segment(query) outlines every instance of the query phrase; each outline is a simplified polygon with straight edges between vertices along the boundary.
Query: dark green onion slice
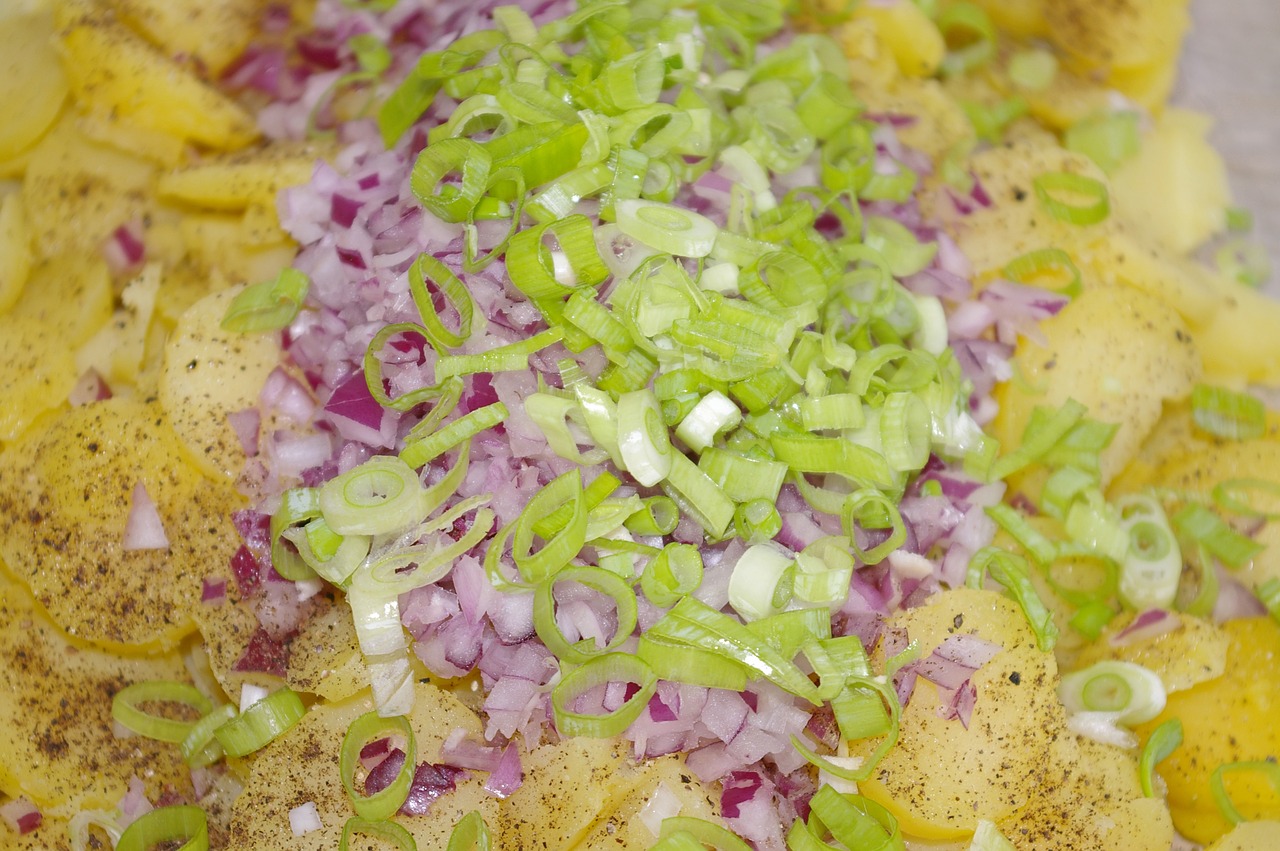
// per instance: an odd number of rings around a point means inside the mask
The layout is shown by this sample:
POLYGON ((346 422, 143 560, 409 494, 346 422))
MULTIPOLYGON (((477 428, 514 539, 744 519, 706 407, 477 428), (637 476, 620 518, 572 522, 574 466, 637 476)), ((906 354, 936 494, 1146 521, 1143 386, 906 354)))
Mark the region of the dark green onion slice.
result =
MULTIPOLYGON (((492 839, 490 829, 478 810, 472 810, 462 817, 455 826, 450 836, 446 851, 490 851, 492 844, 492 839)), ((518 7, 500 7, 495 13, 503 8, 512 9, 518 9, 518 7)))
POLYGON ((209 851, 209 841, 206 813, 199 807, 182 805, 156 808, 140 816, 125 829, 115 846, 116 851, 148 851, 160 843, 182 842, 176 851, 209 851))
POLYGON ((989 546, 980 550, 971 557, 966 577, 966 586, 972 588, 982 588, 987 574, 1000 583, 1019 605, 1035 635, 1039 648, 1047 652, 1052 649, 1058 637, 1058 630, 1049 611, 1045 606, 1028 577, 1026 561, 1019 556, 996 547, 989 546))
POLYGON ((417 851, 417 845, 411 833, 401 825, 393 821, 373 820, 353 815, 344 825, 340 841, 339 851, 354 851, 357 847, 354 842, 356 836, 364 836, 380 840, 380 844, 392 843, 401 851, 417 851))
POLYGON ((620 734, 642 713, 656 689, 657 677, 649 666, 637 656, 620 653, 609 653, 595 657, 564 675, 552 692, 552 707, 557 730, 563 735, 597 738, 609 738, 620 734), (625 682, 639 686, 638 690, 615 710, 601 714, 579 712, 571 708, 577 699, 596 688, 615 682, 625 682))
POLYGON ((535 593, 533 616, 535 630, 547 648, 563 662, 571 664, 583 664, 594 658, 613 652, 629 639, 637 624, 637 605, 636 596, 629 583, 618 575, 602 568, 591 566, 570 566, 562 569, 540 583, 535 593), (602 647, 592 639, 583 639, 572 643, 563 635, 556 618, 555 586, 562 582, 575 582, 609 597, 613 601, 617 619, 617 625, 613 637, 602 647))
POLYGON ((288 326, 297 315, 310 287, 310 279, 298 269, 286 268, 281 270, 276 279, 253 284, 235 296, 221 322, 221 327, 225 330, 241 333, 276 331, 288 326))
POLYGON ((154 715, 143 710, 139 704, 150 702, 177 704, 194 709, 202 716, 213 710, 213 705, 209 698, 192 685, 186 683, 169 681, 147 681, 124 687, 112 697, 112 715, 114 720, 133 732, 156 740, 180 744, 191 731, 195 722, 154 715))
POLYGON ((261 749, 299 722, 306 713, 306 709, 297 693, 286 687, 273 692, 215 730, 215 736, 227 754, 233 757, 242 757, 261 749))
POLYGON ((1173 753, 1183 742, 1183 729, 1180 719, 1172 718, 1159 725, 1151 734, 1142 748, 1139 765, 1139 778, 1144 797, 1156 797, 1154 785, 1154 767, 1173 753))

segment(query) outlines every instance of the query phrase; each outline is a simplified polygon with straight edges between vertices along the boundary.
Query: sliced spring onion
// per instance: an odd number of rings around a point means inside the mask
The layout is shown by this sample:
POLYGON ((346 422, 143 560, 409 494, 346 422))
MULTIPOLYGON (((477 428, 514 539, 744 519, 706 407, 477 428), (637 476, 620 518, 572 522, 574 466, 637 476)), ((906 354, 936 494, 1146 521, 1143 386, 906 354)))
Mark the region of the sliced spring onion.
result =
POLYGON ((487 509, 480 509, 476 513, 470 528, 456 540, 447 532, 431 536, 416 544, 393 550, 371 561, 361 579, 363 585, 378 589, 379 593, 389 595, 403 593, 438 581, 448 574, 457 558, 467 552, 486 539, 494 524, 494 513, 487 509))
POLYGON ((398 457, 411 469, 419 469, 459 444, 505 420, 509 413, 503 402, 497 402, 469 412, 430 434, 407 440, 405 446, 398 457))
POLYGON ((660 252, 680 257, 704 257, 710 254, 720 230, 712 221, 697 213, 674 205, 636 199, 624 199, 616 203, 615 210, 618 226, 623 233, 660 252))
POLYGON ((665 608, 672 605, 682 597, 695 591, 701 585, 703 574, 703 563, 700 550, 695 546, 670 542, 648 562, 641 576, 641 587, 648 600, 657 606, 665 608))
POLYGON ((187 735, 180 744, 180 750, 185 761, 193 768, 205 767, 215 762, 223 756, 224 752, 215 735, 217 729, 237 715, 237 708, 231 704, 221 704, 207 713, 193 725, 187 735))
POLYGON ((1053 248, 1043 248, 1028 252, 1009 262, 1003 269, 1003 274, 1008 280, 1018 283, 1032 285, 1059 292, 1071 298, 1078 296, 1082 290, 1081 273, 1069 254, 1061 249, 1053 248))
POLYGON ((723 536, 733 519, 736 506, 720 486, 681 453, 671 452, 671 468, 662 484, 663 490, 678 506, 682 514, 691 515, 707 533, 718 538, 723 536))
POLYGON ((853 552, 863 564, 877 564, 902 545, 906 538, 906 529, 895 499, 884 493, 872 488, 863 488, 849 495, 844 502, 841 514, 842 522, 853 552), (865 550, 858 543, 858 530, 867 529, 890 529, 889 535, 879 543, 865 550))
POLYGON ((431 144, 419 154, 411 173, 410 182, 411 191, 426 210, 440 220, 448 222, 463 222, 484 192, 493 163, 493 156, 484 146, 464 138, 447 138, 431 144), (454 173, 460 174, 461 180, 457 183, 445 183, 443 179, 454 173))
POLYGON ((1073 399, 1069 399, 1055 412, 1038 406, 1023 433, 1021 442, 1018 448, 997 460, 989 470, 990 480, 1002 480, 1038 460, 1063 439, 1084 416, 1086 412, 1085 406, 1073 399))
POLYGON ((407 528, 423 520, 422 501, 423 489, 417 473, 397 456, 376 456, 321 485, 318 496, 318 504, 329 527, 339 534, 370 535, 384 534, 407 528))
MULTIPOLYGON (((479 810, 472 810, 462 817, 453 828, 445 851, 490 851, 492 844, 492 838, 490 830, 479 810)), ((520 12, 518 7, 511 6, 495 8, 495 14, 504 9, 513 9, 520 12)))
POLYGON ((721 392, 713 390, 705 395, 682 420, 676 430, 676 434, 692 451, 700 453, 713 443, 718 435, 735 427, 741 422, 742 415, 737 405, 721 392))
POLYGON ((739 503, 744 503, 759 499, 774 504, 787 474, 787 464, 767 459, 750 457, 734 452, 709 446, 700 456, 698 466, 714 483, 721 487, 728 498, 739 503))
POLYGON ((828 833, 839 847, 871 851, 904 851, 905 845, 896 818, 882 806, 867 798, 857 795, 839 793, 829 785, 823 785, 810 801, 811 815, 807 822, 797 821, 788 835, 788 847, 803 851, 816 846, 799 845, 792 846, 792 834, 802 829, 817 843, 816 848, 832 848, 824 840, 828 833))
POLYGON ((837 537, 826 537, 816 541, 795 556, 796 571, 794 581, 794 590, 796 598, 812 604, 830 606, 842 605, 848 597, 852 575, 855 568, 854 556, 849 552, 847 541, 837 537))
POLYGON ((570 566, 559 571, 553 576, 542 581, 535 592, 533 616, 535 630, 542 641, 561 661, 571 664, 582 664, 616 650, 630 637, 637 623, 637 609, 636 596, 629 583, 614 573, 599 567, 587 566, 580 567, 570 566), (578 583, 608 597, 613 601, 617 622, 613 637, 602 646, 593 639, 571 640, 564 635, 556 617, 555 586, 562 582, 578 583))
POLYGON ((529 356, 564 339, 564 329, 552 328, 535 335, 509 344, 473 354, 449 355, 440 357, 436 364, 436 378, 442 382, 452 377, 486 372, 492 373, 522 370, 528 368, 529 356))
MULTIPOLYGON (((1268 783, 1276 796, 1280 798, 1280 764, 1265 760, 1226 763, 1215 768, 1210 777, 1210 788, 1214 801, 1223 817, 1229 824, 1235 825, 1252 819, 1238 809, 1227 790, 1225 779, 1227 775, 1256 775, 1268 783)), ((1267 810, 1274 811, 1275 801, 1267 810)))
POLYGON ((642 713, 656 689, 657 677, 649 666, 638 657, 621 653, 610 653, 592 658, 582 665, 566 673, 552 691, 552 707, 556 727, 561 735, 597 738, 606 738, 618 735, 642 713), (639 687, 633 695, 620 703, 617 708, 602 713, 579 711, 573 708, 579 699, 598 688, 620 682, 628 683, 639 687))
POLYGON ((1055 544, 1032 525, 1020 512, 1008 505, 1002 503, 985 508, 986 514, 1011 536, 1014 540, 1028 552, 1039 565, 1046 566, 1056 558, 1058 550, 1055 544))
POLYGON ((398 811, 408 796, 416 766, 416 748, 414 732, 407 718, 400 716, 382 717, 375 711, 369 711, 353 721, 344 735, 340 753, 339 768, 342 782, 353 808, 359 817, 373 821, 387 820, 398 811), (360 762, 360 752, 369 742, 392 736, 405 755, 402 767, 393 780, 383 789, 368 796, 357 790, 355 785, 356 769, 360 762))
POLYGON ((305 715, 306 709, 297 693, 286 687, 273 692, 215 730, 215 736, 227 754, 233 757, 242 757, 259 750, 292 727, 305 715))
POLYGON ((1171 518, 1173 526, 1184 539, 1192 541, 1205 547, 1208 552, 1232 569, 1239 569, 1263 552, 1265 546, 1237 532, 1210 509, 1197 503, 1188 503, 1171 518))
POLYGON ((705 846, 710 846, 718 851, 750 851, 750 846, 743 840, 724 827, 704 819, 688 816, 674 816, 663 819, 660 830, 660 838, 664 839, 678 833, 683 833, 696 840, 695 851, 705 851, 705 846))
POLYGON ((1020 88, 1039 92, 1051 85, 1058 72, 1058 63, 1055 55, 1046 49, 1036 49, 1020 50, 1010 57, 1007 70, 1011 81, 1020 88))
POLYGON ((1088 668, 1063 675, 1058 688, 1060 698, 1069 712, 1098 712, 1115 713, 1116 721, 1127 726, 1134 726, 1150 720, 1158 715, 1165 706, 1165 689, 1158 675, 1146 668, 1130 662, 1107 660, 1093 664, 1088 668))
POLYGON ((575 468, 551 481, 529 500, 514 524, 513 558, 524 579, 531 583, 540 583, 564 567, 581 549, 585 542, 588 511, 583 490, 580 470, 575 468), (563 506, 571 506, 572 510, 564 526, 547 539, 537 552, 533 551, 536 523, 563 506))
POLYGON ((141 815, 124 830, 115 846, 118 851, 148 851, 160 843, 182 842, 176 851, 209 851, 209 841, 206 813, 200 807, 185 805, 156 808, 141 815))
POLYGON ((1248 287, 1259 288, 1271 278, 1272 270, 1271 260, 1265 248, 1258 243, 1240 238, 1234 238, 1225 242, 1214 254, 1214 262, 1219 272, 1228 278, 1248 287))
POLYGON ((1085 118, 1068 128, 1064 136, 1063 144, 1068 150, 1084 154, 1094 161, 1104 172, 1111 173, 1121 164, 1138 153, 1141 145, 1138 124, 1138 114, 1133 111, 1120 111, 1085 118))
POLYGON ((1262 437, 1266 430, 1266 412, 1261 400, 1247 393, 1236 393, 1225 388, 1198 384, 1193 388, 1191 400, 1193 421, 1197 427, 1217 437, 1233 440, 1248 440, 1262 437))
POLYGON ((1087 225, 1096 224, 1106 219, 1110 212, 1109 192, 1105 184, 1098 180, 1082 175, 1064 172, 1048 172, 1037 176, 1033 181, 1033 188, 1043 207, 1055 218, 1074 225, 1087 225))
POLYGON ((1183 728, 1179 718, 1171 718, 1160 725, 1151 733, 1142 749, 1139 765, 1139 778, 1144 797, 1156 797, 1156 791, 1154 787, 1154 767, 1173 753, 1183 742, 1183 728))
POLYGON ((783 609, 792 598, 795 568, 794 561, 788 553, 779 546, 771 543, 760 543, 749 547, 739 558, 733 569, 728 588, 729 601, 734 610, 748 623, 775 614, 783 609))
POLYGON ((885 460, 896 472, 914 472, 923 468, 930 455, 932 419, 928 408, 917 394, 904 392, 896 392, 886 395, 880 418, 880 440, 885 460))
POLYGON ((1280 621, 1280 577, 1273 577, 1259 585, 1255 590, 1256 595, 1273 619, 1280 621))
POLYGON ((202 716, 212 711, 213 705, 210 699, 190 684, 170 681, 145 681, 125 687, 112 697, 112 716, 114 720, 133 732, 156 740, 180 744, 191 731, 195 722, 176 719, 152 714, 142 709, 141 704, 150 702, 180 705, 194 710, 202 716))
POLYGON ((1134 496, 1117 502, 1129 540, 1128 548, 1121 564, 1118 590, 1123 603, 1139 611, 1154 608, 1170 608, 1176 596, 1183 567, 1182 554, 1162 507, 1152 497, 1134 496))
POLYGON ((1016 847, 1002 834, 993 822, 983 819, 979 819, 977 828, 974 833, 973 839, 968 851, 1016 851, 1016 847))
POLYGON ((649 497, 643 501, 643 508, 627 518, 625 524, 627 529, 636 535, 669 535, 676 527, 680 518, 679 508, 673 500, 666 496, 649 497))
POLYGON ((279 330, 289 325, 297 315, 310 287, 310 280, 302 271, 286 266, 278 275, 276 279, 251 285, 235 296, 220 323, 224 330, 240 333, 253 333, 279 330))
POLYGON ((673 453, 668 432, 662 418, 660 405, 652 390, 643 389, 622 394, 617 401, 619 452, 627 471, 644 486, 651 487, 662 481, 671 472, 673 453))
POLYGON ((966 577, 966 585, 971 588, 981 588, 987 573, 1005 588, 1022 609, 1025 617, 1036 636, 1037 644, 1045 652, 1052 649, 1059 634, 1051 613, 1045 606, 1028 577, 1026 561, 1020 557, 996 547, 989 546, 980 550, 971 557, 966 577))
POLYGON ((392 821, 366 819, 359 816, 352 816, 344 825, 340 841, 339 851, 354 851, 358 846, 353 843, 356 835, 376 838, 381 846, 389 843, 393 844, 402 851, 417 851, 417 844, 411 833, 401 825, 392 821))
POLYGON ((1280 484, 1272 481, 1249 478, 1238 478, 1223 481, 1214 486, 1212 493, 1213 501, 1223 509, 1238 515, 1269 520, 1280 519, 1280 484))
POLYGON ((736 534, 749 544, 759 544, 774 538, 782 529, 782 520, 775 503, 769 500, 756 498, 739 504, 735 510, 734 525, 736 534))
POLYGON ((411 266, 408 273, 411 294, 422 320, 422 326, 433 345, 441 349, 456 348, 470 338, 475 317, 475 302, 466 286, 444 263, 428 254, 422 254, 411 266), (432 296, 427 287, 428 282, 432 284, 446 302, 458 315, 458 326, 456 331, 447 328, 435 308, 432 296))

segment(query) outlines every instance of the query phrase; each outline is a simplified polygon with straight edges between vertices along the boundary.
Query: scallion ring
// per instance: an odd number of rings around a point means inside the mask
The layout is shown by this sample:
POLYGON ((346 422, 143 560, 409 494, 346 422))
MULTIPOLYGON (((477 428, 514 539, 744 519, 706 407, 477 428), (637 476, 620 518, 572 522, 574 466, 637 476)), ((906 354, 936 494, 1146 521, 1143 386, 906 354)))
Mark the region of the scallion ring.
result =
POLYGON ((556 727, 561 735, 606 738, 621 734, 644 710, 656 689, 657 677, 649 666, 636 656, 620 653, 610 653, 594 657, 581 666, 566 673, 552 691, 552 706, 556 727), (626 683, 638 686, 634 694, 620 703, 613 709, 602 712, 580 711, 573 709, 578 700, 594 690, 612 683, 626 683))
POLYGON ((176 851, 208 851, 209 842, 206 812, 195 806, 181 805, 156 808, 140 816, 125 829, 115 847, 116 851, 148 851, 160 843, 183 841, 176 851))
POLYGON ((628 582, 616 574, 599 567, 585 566, 581 567, 566 567, 541 583, 535 593, 533 617, 535 630, 549 650, 565 663, 582 664, 592 659, 613 652, 629 638, 637 623, 637 606, 635 593, 628 582), (613 636, 602 646, 591 638, 570 642, 562 632, 556 616, 555 587, 562 582, 575 582, 608 597, 613 601, 617 622, 613 636))
POLYGON ((1105 184, 1096 179, 1078 174, 1063 172, 1048 172, 1037 176, 1033 181, 1033 188, 1043 207, 1055 218, 1074 225, 1090 225, 1099 223, 1106 219, 1110 212, 1109 192, 1105 184))
POLYGON ((127 686, 112 697, 112 715, 114 720, 133 732, 156 740, 180 744, 191 731, 195 722, 157 716, 143 710, 140 705, 147 702, 178 704, 194 709, 202 716, 214 710, 210 699, 190 684, 170 681, 146 681, 127 686))
POLYGON ((233 757, 242 757, 259 750, 298 723, 306 713, 306 709, 297 693, 286 687, 273 692, 215 730, 215 736, 227 754, 233 757))
POLYGON ((372 821, 380 821, 391 818, 402 806, 409 793, 416 765, 416 749, 414 733, 409 721, 403 716, 380 717, 376 711, 369 711, 353 721, 344 735, 341 747, 339 765, 341 779, 353 808, 360 817, 372 821), (371 795, 362 794, 355 788, 355 775, 362 748, 370 742, 383 737, 394 737, 403 743, 404 760, 400 770, 392 781, 383 789, 371 795))

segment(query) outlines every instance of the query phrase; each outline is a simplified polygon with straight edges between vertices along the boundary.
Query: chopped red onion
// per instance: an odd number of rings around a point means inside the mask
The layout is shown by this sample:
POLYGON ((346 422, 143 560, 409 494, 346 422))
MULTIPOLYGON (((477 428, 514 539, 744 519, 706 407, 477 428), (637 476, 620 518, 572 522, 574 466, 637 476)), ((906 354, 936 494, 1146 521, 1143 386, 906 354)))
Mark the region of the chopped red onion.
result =
POLYGON ((72 406, 79 407, 95 401, 101 401, 112 397, 112 391, 103 377, 96 369, 90 367, 83 372, 68 395, 68 401, 72 406))
POLYGON ((1121 646, 1149 640, 1181 627, 1181 622, 1177 616, 1170 612, 1162 609, 1149 609, 1138 614, 1129 624, 1110 638, 1109 643, 1113 646, 1121 646))
POLYGON ((201 602, 208 605, 216 605, 220 604, 226 600, 226 590, 227 584, 225 580, 216 580, 205 578, 203 582, 201 602))
POLYGON ((42 822, 42 814, 31 801, 24 797, 17 797, 0 805, 0 816, 18 835, 25 835, 37 829, 42 822))
POLYGON ((523 780, 519 748, 516 743, 510 743, 503 751, 497 766, 490 775, 484 786, 486 792, 501 799, 507 798, 519 788, 523 780))
POLYGON ((123 533, 122 548, 127 551, 169 549, 170 543, 165 531, 159 512, 142 482, 138 482, 132 490, 130 508, 123 533))

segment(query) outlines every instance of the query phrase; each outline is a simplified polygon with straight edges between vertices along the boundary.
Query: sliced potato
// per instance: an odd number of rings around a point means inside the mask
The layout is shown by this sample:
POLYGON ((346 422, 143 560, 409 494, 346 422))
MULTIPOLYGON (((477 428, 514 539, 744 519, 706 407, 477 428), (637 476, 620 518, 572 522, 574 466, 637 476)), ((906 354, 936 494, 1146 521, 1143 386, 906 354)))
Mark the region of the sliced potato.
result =
POLYGON ((1213 623, 1182 613, 1174 613, 1180 622, 1176 628, 1151 638, 1129 641, 1115 647, 1110 640, 1131 621, 1129 617, 1111 627, 1098 639, 1082 650, 1076 660, 1076 667, 1084 668, 1099 661, 1113 659, 1141 665, 1159 675, 1167 692, 1180 691, 1221 676, 1225 669, 1229 641, 1226 633, 1213 623))
POLYGON ((638 781, 629 792, 612 804, 612 810, 600 818, 589 834, 575 847, 576 851, 616 851, 620 849, 646 849, 652 847, 658 839, 641 817, 645 810, 659 802, 671 802, 679 805, 678 816, 698 818, 719 824, 719 809, 715 793, 707 790, 687 768, 682 756, 670 755, 645 762, 638 781))
POLYGON ((72 92, 92 112, 119 114, 148 129, 162 132, 217 149, 233 149, 246 145, 258 135, 252 118, 245 110, 170 60, 123 25, 101 14, 76 20, 62 34, 61 45, 72 92))
MULTIPOLYGON (((229 849, 275 851, 311 849, 326 851, 337 848, 345 822, 354 815, 339 773, 339 756, 343 738, 352 721, 374 708, 371 698, 362 695, 341 703, 316 706, 294 727, 261 751, 253 761, 248 785, 233 806, 229 849), (316 803, 322 828, 297 838, 290 829, 289 810, 308 801, 316 803)), ((430 812, 423 816, 395 816, 395 820, 411 833, 420 849, 444 849, 455 823, 468 812, 478 809, 489 824, 494 826, 499 802, 483 790, 484 776, 474 772, 432 803, 430 812)), ((441 745, 450 733, 459 728, 478 738, 481 730, 479 719, 450 694, 431 685, 419 683, 409 720, 415 735, 418 763, 438 761, 441 745)))
POLYGON ((50 329, 50 338, 70 350, 73 341, 83 341, 92 336, 112 316, 114 295, 110 273, 105 262, 100 256, 76 253, 50 258, 32 269, 29 284, 10 314, 14 319, 24 322, 38 322, 50 329))
POLYGON ((184 4, 160 0, 108 0, 109 5, 129 24, 170 55, 185 55, 197 57, 212 75, 217 75, 241 53, 251 40, 264 6, 264 0, 222 0, 216 3, 184 4))
POLYGON ((34 12, 6 18, 0 28, 0 103, 5 103, 6 117, 0 124, 0 160, 12 158, 36 142, 54 122, 67 96, 68 84, 57 53, 51 42, 54 32, 53 16, 47 12, 34 12))
POLYGON ((307 183, 311 178, 319 152, 306 146, 273 145, 268 148, 243 151, 191 165, 162 176, 157 184, 157 192, 163 198, 184 202, 204 209, 221 210, 241 210, 256 202, 274 205, 275 195, 283 188, 307 183))
POLYGON ((137 653, 167 650, 194 629, 191 612, 200 602, 203 578, 216 566, 228 564, 236 544, 229 514, 243 503, 231 487, 208 480, 189 464, 158 403, 116 398, 65 411, 40 435, 30 435, 0 456, 0 551, 12 572, 23 580, 59 627, 79 639, 116 652, 137 653), (124 550, 123 538, 136 484, 143 486, 154 504, 170 542, 169 549, 124 550))
MULTIPOLYGON (((129 684, 151 680, 188 681, 181 659, 177 654, 132 659, 71 643, 46 619, 20 585, 0 586, 0 787, 6 794, 27 796, 49 817, 66 819, 85 808, 114 808, 125 793, 131 775, 143 779, 152 801, 168 786, 190 795, 189 772, 175 746, 143 737, 117 738, 113 732, 111 703, 113 695, 129 684)), ((0 838, 7 828, 0 824, 0 838)))
POLYGON ((20 298, 28 279, 32 262, 31 242, 21 193, 13 192, 0 198, 0 316, 9 310, 20 298))
POLYGON ((193 462, 211 476, 235 479, 246 459, 239 439, 227 416, 253 406, 266 379, 281 357, 277 334, 242 334, 224 330, 219 325, 234 297, 244 290, 242 286, 218 291, 200 300, 183 314, 165 348, 164 365, 160 383, 160 401, 169 420, 193 462))
POLYGON ((41 415, 64 405, 78 375, 72 355, 65 338, 58 335, 56 329, 40 321, 10 315, 0 316, 0 386, 5 388, 4 401, 0 408, 0 445, 14 441, 41 415))

